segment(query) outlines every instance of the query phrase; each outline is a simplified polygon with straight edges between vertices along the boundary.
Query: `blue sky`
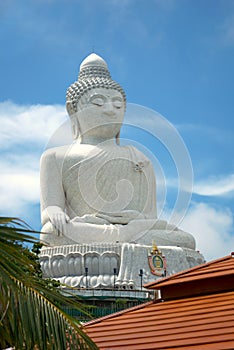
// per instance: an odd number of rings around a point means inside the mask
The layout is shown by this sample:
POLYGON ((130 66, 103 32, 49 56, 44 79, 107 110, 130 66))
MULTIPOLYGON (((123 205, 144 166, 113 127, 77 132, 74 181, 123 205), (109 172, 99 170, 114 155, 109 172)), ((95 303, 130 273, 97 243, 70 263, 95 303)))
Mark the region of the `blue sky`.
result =
MULTIPOLYGON (((94 50, 107 61, 112 77, 124 87, 128 102, 144 106, 159 113, 174 126, 184 140, 191 158, 194 176, 194 185, 186 216, 179 226, 193 233, 197 241, 197 247, 208 260, 229 254, 234 248, 233 214, 234 210, 234 162, 233 153, 234 105, 234 1, 230 0, 94 0, 90 1, 66 0, 1 0, 0 5, 0 85, 1 153, 0 162, 1 170, 0 193, 1 215, 21 216, 35 229, 40 230, 39 197, 39 159, 51 136, 66 119, 65 104, 65 95, 67 87, 76 80, 81 61, 94 50)), ((170 165, 162 146, 156 144, 151 148, 148 135, 136 135, 137 139, 153 151, 165 173, 169 173, 170 165)), ((166 214, 172 210, 176 187, 172 182, 173 173, 169 175, 165 210, 166 214)), ((132 138, 130 129, 124 129, 124 137, 132 138)), ((155 124, 152 133, 157 129, 155 124)))

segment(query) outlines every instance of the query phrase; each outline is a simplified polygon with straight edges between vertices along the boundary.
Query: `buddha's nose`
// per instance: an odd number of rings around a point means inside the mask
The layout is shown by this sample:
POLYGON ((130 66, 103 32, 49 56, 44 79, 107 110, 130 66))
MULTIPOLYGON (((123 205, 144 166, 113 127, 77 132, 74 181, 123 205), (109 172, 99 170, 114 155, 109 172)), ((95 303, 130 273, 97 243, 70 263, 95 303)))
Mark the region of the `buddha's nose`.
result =
POLYGON ((110 102, 106 102, 104 105, 104 113, 109 116, 114 116, 115 114, 115 112, 113 104, 110 102))

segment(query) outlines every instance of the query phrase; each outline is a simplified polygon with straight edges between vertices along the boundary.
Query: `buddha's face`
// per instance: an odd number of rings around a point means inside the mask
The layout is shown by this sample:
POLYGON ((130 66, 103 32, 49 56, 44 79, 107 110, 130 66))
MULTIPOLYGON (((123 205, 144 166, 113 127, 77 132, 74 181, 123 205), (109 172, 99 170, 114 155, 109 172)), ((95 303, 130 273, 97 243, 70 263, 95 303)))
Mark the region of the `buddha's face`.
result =
POLYGON ((102 140, 113 138, 119 133, 123 120, 125 108, 124 100, 122 95, 119 91, 110 89, 102 88, 94 88, 89 91, 83 95, 78 103, 78 111, 77 116, 79 127, 79 131, 81 136, 90 137, 96 138, 102 140))

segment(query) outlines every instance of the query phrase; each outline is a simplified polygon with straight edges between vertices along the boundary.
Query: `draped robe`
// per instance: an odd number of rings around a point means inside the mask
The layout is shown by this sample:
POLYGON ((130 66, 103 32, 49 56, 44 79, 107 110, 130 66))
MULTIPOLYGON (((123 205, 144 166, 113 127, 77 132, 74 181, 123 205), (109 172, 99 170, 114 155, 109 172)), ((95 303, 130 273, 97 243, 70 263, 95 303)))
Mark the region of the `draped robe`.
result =
POLYGON ((49 233, 46 238, 41 235, 41 239, 52 245, 99 242, 136 242, 150 245, 154 239, 158 244, 182 246, 194 249, 196 240, 190 234, 180 230, 162 220, 157 220, 156 207, 156 182, 153 167, 149 159, 133 146, 119 146, 115 144, 102 144, 96 146, 76 143, 70 146, 64 146, 50 149, 44 152, 41 161, 41 195, 42 231, 49 233), (47 211, 48 206, 55 206, 61 208, 70 218, 59 238, 57 235, 47 211), (123 213, 127 216, 130 210, 136 213, 135 218, 130 218, 127 224, 117 224, 113 222, 113 216, 123 213), (86 215, 98 218, 100 214, 105 216, 104 224, 86 222, 86 215))

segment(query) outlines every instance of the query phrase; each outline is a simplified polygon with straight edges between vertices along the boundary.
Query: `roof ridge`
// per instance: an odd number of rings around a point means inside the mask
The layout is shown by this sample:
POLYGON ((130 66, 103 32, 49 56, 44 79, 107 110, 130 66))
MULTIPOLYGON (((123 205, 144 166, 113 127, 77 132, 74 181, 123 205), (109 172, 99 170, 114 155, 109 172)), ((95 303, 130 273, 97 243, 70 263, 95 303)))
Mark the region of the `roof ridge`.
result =
POLYGON ((231 253, 230 255, 220 258, 213 260, 197 266, 187 269, 166 277, 161 278, 153 282, 148 283, 144 285, 144 288, 148 288, 149 289, 154 286, 163 282, 163 283, 169 280, 173 280, 178 278, 179 277, 185 276, 197 270, 198 271, 214 264, 216 264, 223 261, 229 260, 230 258, 234 258, 234 253, 231 253))

